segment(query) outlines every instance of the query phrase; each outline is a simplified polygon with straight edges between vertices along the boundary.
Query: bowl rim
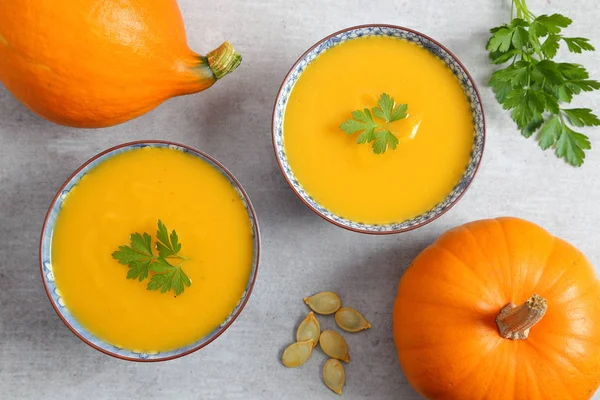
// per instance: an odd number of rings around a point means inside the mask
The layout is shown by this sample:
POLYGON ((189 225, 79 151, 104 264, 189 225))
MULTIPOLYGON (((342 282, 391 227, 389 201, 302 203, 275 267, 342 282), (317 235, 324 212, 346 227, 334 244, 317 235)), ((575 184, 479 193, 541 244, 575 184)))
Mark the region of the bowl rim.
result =
POLYGON ((481 95, 473 78, 464 65, 456 55, 438 41, 418 31, 398 25, 373 23, 375 24, 370 24, 356 25, 339 30, 319 40, 302 54, 291 67, 283 79, 276 96, 273 108, 271 124, 271 132, 273 149, 278 167, 285 180, 292 191, 310 210, 325 220, 337 226, 353 232, 374 235, 387 235, 407 232, 424 226, 436 220, 454 207, 469 189, 479 169, 485 148, 486 136, 486 127, 484 106, 481 95), (472 177, 466 184, 462 191, 447 207, 437 214, 426 220, 418 224, 409 227, 384 231, 376 231, 352 227, 339 222, 322 213, 315 208, 300 195, 286 174, 282 163, 277 154, 276 133, 276 118, 277 104, 282 94, 285 85, 292 73, 301 62, 315 49, 320 45, 330 39, 338 35, 351 31, 365 28, 389 28, 409 32, 426 39, 438 46, 448 54, 462 69, 472 85, 481 109, 482 123, 482 139, 481 154, 474 169, 472 177))
MULTIPOLYGON (((206 153, 187 145, 176 142, 163 140, 138 140, 124 143, 111 147, 95 155, 83 163, 70 175, 60 187, 53 198, 47 211, 41 229, 39 250, 39 258, 40 270, 43 286, 50 303, 59 317, 72 333, 89 346, 105 354, 122 360, 145 363, 168 361, 189 355, 205 347, 217 339, 229 328, 242 312, 250 298, 257 279, 260 260, 261 244, 259 222, 254 208, 246 191, 234 175, 222 164, 214 158, 206 153), (158 144, 169 146, 177 146, 208 160, 229 177, 244 198, 255 227, 256 256, 254 272, 249 278, 249 284, 236 312, 229 315, 226 323, 220 327, 210 339, 184 352, 164 357, 150 358, 136 358, 117 354, 96 345, 87 339, 81 334, 64 318, 52 296, 45 277, 42 252, 44 236, 51 212, 64 189, 82 170, 97 159, 119 149, 145 144, 151 145, 158 144)), ((109 344, 100 338, 102 342, 109 344)))

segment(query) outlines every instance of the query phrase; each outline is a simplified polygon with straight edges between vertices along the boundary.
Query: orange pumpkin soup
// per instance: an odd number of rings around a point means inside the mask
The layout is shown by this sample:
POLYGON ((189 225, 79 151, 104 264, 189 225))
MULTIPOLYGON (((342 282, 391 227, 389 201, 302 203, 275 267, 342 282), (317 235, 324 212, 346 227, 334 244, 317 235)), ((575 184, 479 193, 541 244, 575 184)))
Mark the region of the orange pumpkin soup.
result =
POLYGON ((173 350, 197 341, 218 327, 232 312, 242 297, 251 273, 253 258, 253 236, 248 213, 237 191, 219 170, 198 157, 174 149, 146 147, 127 151, 105 160, 84 176, 68 195, 58 216, 52 240, 52 261, 56 284, 67 307, 77 320, 94 335, 112 344, 131 350, 151 352, 173 350), (192 282, 178 297, 171 291, 164 293, 146 290, 147 281, 140 282, 136 279, 126 279, 128 268, 112 258, 111 254, 121 245, 129 245, 130 234, 148 232, 152 237, 152 247, 156 244, 157 219, 162 220, 170 230, 176 230, 182 245, 181 254, 189 259, 181 266, 192 282))
POLYGON ((303 72, 290 94, 284 117, 284 146, 290 166, 297 180, 316 201, 339 216, 359 222, 384 224, 405 221, 429 210, 444 199, 459 182, 469 161, 474 139, 474 128, 468 100, 457 78, 443 62, 425 49, 411 42, 395 38, 375 36, 353 39, 331 48, 316 58, 303 72), (375 107, 381 93, 387 93, 399 104, 408 104, 408 118, 387 124, 387 128, 399 138, 399 144, 395 150, 389 149, 382 155, 374 154, 370 144, 356 144, 358 134, 346 135, 340 128, 340 124, 351 117, 351 111, 375 107))

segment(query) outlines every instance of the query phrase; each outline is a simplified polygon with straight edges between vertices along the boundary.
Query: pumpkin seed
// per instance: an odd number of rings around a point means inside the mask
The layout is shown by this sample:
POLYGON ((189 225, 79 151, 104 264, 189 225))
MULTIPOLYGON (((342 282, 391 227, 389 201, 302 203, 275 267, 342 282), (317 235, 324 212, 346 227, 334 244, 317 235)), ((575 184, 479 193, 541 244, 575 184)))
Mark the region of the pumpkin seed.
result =
POLYGON ((338 310, 335 315, 335 320, 338 326, 342 329, 349 332, 358 332, 364 330, 369 329, 371 326, 367 320, 363 317, 361 313, 351 308, 343 307, 338 310))
POLYGON ((296 334, 296 338, 298 342, 307 340, 311 340, 314 342, 314 346, 316 346, 319 340, 320 334, 320 325, 313 312, 311 311, 305 319, 301 322, 299 326, 296 334))
POLYGON ((320 343, 321 347, 325 354, 332 358, 348 362, 350 361, 347 344, 344 338, 338 333, 332 330, 327 330, 322 332, 320 336, 320 343))
POLYGON ((341 301, 340 297, 336 294, 332 292, 321 292, 309 297, 304 298, 304 302, 315 312, 319 314, 326 315, 332 314, 336 312, 341 306, 341 301))
POLYGON ((342 389, 345 383, 345 370, 343 365, 336 359, 331 358, 327 360, 323 368, 323 379, 326 385, 334 392, 340 395, 342 394, 342 389))
POLYGON ((282 356, 282 361, 285 366, 289 368, 294 368, 299 366, 306 362, 310 358, 315 343, 311 340, 306 340, 294 343, 287 347, 282 356))

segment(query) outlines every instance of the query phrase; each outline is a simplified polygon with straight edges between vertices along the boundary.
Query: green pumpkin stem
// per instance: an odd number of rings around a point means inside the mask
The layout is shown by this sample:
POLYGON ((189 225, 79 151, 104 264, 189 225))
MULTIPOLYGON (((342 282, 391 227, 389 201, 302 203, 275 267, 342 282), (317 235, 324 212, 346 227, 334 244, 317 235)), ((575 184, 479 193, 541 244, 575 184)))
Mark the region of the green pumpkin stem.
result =
POLYGON ((547 310, 547 301, 541 296, 534 294, 525 302, 517 307, 514 303, 510 303, 503 307, 496 318, 496 323, 498 327, 500 335, 504 338, 514 340, 527 338, 530 329, 542 319, 547 310))
POLYGON ((226 41, 217 48, 209 52, 206 56, 207 61, 209 66, 217 80, 234 71, 240 64, 242 60, 242 56, 236 52, 229 42, 226 41))

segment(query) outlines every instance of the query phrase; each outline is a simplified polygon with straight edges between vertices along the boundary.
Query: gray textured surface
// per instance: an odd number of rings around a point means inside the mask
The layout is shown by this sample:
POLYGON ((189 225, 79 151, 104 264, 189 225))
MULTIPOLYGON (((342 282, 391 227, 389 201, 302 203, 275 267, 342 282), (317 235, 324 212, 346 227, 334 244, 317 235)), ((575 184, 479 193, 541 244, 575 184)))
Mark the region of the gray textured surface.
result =
MULTIPOLYGON (((320 369, 326 358, 319 353, 300 369, 287 370, 278 363, 279 356, 305 311, 301 297, 324 288, 339 292, 346 303, 362 310, 373 324, 371 331, 348 338, 354 361, 348 366, 344 399, 418 399, 407 383, 398 364, 391 335, 391 313, 397 282, 412 258, 442 232, 451 227, 477 218, 512 215, 530 219, 578 246, 595 265, 600 265, 600 217, 597 200, 600 196, 600 129, 587 130, 595 147, 582 169, 572 169, 518 134, 507 114, 500 109, 485 83, 491 71, 484 49, 488 29, 506 20, 509 14, 508 1, 412 1, 400 0, 324 2, 315 0, 295 2, 248 0, 212 2, 180 0, 191 47, 203 53, 228 38, 245 57, 241 69, 205 93, 172 100, 145 116, 115 128, 85 132, 53 125, 34 116, 0 87, 0 392, 3 399, 250 399, 335 399, 320 382, 320 369), (262 224, 263 250, 258 282, 245 312, 221 338, 199 353, 162 364, 134 364, 110 358, 84 345, 60 322, 42 290, 37 259, 38 236, 45 211, 56 190, 75 168, 97 152, 117 144, 137 139, 168 139, 194 146, 217 157, 240 179, 253 201, 262 224), (436 222, 409 234, 385 237, 363 236, 334 227, 310 212, 289 190, 275 164, 270 139, 270 116, 275 94, 288 68, 305 49, 327 34, 344 27, 371 22, 391 23, 415 28, 441 41, 462 60, 480 86, 487 114, 488 140, 481 168, 470 191, 453 210, 436 222)), ((529 0, 535 13, 563 12, 575 19, 572 32, 600 44, 597 7, 595 0, 561 1, 529 0)), ((597 80, 600 76, 598 53, 576 56, 597 80)), ((579 97, 576 104, 600 110, 600 96, 593 94, 579 97)))

